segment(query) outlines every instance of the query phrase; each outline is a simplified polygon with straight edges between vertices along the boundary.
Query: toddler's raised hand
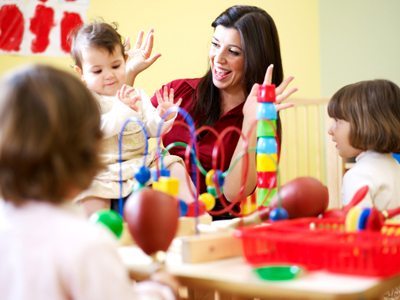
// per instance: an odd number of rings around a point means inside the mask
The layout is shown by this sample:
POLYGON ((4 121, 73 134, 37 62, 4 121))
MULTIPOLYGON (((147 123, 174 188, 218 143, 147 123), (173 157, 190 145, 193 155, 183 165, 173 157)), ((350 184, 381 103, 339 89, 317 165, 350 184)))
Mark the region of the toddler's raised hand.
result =
MULTIPOLYGON (((148 32, 144 41, 143 42, 144 32, 142 31, 139 32, 135 45, 132 50, 131 47, 129 37, 124 44, 125 48, 125 53, 127 56, 126 70, 128 75, 135 76, 153 64, 161 55, 159 53, 152 55, 152 52, 154 40, 154 30, 152 29, 148 32)), ((133 83, 127 82, 131 85, 133 83)))
MULTIPOLYGON (((160 116, 162 117, 168 109, 172 107, 177 106, 179 107, 182 101, 182 98, 178 99, 179 100, 174 103, 174 92, 173 88, 169 89, 167 87, 163 87, 162 95, 157 89, 156 94, 157 101, 158 103, 157 110, 160 116)), ((167 116, 165 120, 167 121, 175 117, 176 113, 172 114, 172 113, 167 116)))
POLYGON ((139 109, 136 103, 141 100, 141 95, 137 94, 134 88, 128 85, 125 84, 118 90, 117 95, 118 99, 135 111, 138 112, 139 109))

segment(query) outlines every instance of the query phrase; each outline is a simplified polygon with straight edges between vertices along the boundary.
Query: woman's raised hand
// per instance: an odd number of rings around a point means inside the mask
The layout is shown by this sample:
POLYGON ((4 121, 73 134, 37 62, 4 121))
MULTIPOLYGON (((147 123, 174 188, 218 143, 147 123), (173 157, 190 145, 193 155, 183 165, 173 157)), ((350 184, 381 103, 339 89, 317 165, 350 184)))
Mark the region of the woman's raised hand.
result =
MULTIPOLYGON (((287 99, 294 93, 299 89, 294 87, 287 89, 288 85, 292 82, 294 78, 293 76, 289 76, 288 78, 284 79, 280 85, 275 89, 276 95, 276 100, 275 104, 277 111, 283 110, 294 106, 294 103, 282 103, 287 99)), ((243 108, 243 113, 245 118, 256 119, 257 102, 257 97, 258 91, 260 84, 254 84, 248 97, 247 98, 243 108)), ((270 65, 267 69, 264 79, 263 84, 271 84, 273 71, 273 65, 270 65)))
MULTIPOLYGON (((276 88, 275 93, 276 91, 276 101, 275 103, 277 111, 283 110, 294 106, 294 104, 292 103, 282 103, 283 101, 287 99, 294 93, 298 90, 298 89, 294 87, 287 89, 288 85, 294 80, 294 76, 289 76, 283 80, 281 84, 277 87, 276 88)), ((272 80, 273 69, 273 65, 270 65, 267 69, 264 80, 263 84, 271 84, 272 80)))

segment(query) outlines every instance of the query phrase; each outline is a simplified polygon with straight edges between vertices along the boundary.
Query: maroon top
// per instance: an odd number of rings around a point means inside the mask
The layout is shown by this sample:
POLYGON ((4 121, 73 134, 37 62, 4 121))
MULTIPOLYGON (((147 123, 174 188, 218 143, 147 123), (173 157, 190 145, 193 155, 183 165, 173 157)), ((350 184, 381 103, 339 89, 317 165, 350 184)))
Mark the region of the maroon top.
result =
MULTIPOLYGON (((182 103, 180 107, 189 112, 200 78, 194 79, 183 79, 175 80, 165 85, 169 88, 173 88, 175 99, 182 98, 182 103)), ((207 132, 202 132, 201 137, 197 137, 197 144, 198 158, 201 164, 206 171, 212 170, 212 153, 214 145, 217 139, 213 133, 207 132)), ((219 118, 212 126, 219 134, 230 125, 241 130, 243 119, 243 115, 242 111, 244 102, 219 118)), ((225 135, 223 142, 224 146, 224 159, 222 171, 226 171, 229 167, 232 156, 238 142, 239 134, 233 131, 225 135)), ((174 126, 163 138, 163 142, 164 146, 179 141, 189 143, 190 139, 190 135, 188 129, 182 126, 174 126)), ((181 147, 175 147, 169 151, 172 154, 177 155, 185 159, 185 148, 181 147)), ((201 174, 200 183, 200 193, 206 192, 205 178, 201 174)), ((151 99, 153 105, 157 106, 157 100, 155 94, 151 99)), ((175 121, 184 119, 179 113, 175 121)), ((219 152, 219 159, 220 159, 222 149, 220 147, 219 152)), ((196 125, 198 120, 194 120, 196 125)), ((219 168, 220 164, 216 167, 219 168)))

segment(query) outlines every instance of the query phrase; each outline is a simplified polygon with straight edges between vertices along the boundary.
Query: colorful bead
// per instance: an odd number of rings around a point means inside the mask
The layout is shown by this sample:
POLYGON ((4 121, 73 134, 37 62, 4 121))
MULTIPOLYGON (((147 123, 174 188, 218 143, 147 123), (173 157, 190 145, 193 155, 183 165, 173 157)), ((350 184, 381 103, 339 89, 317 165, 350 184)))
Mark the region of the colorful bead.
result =
POLYGON ((140 184, 145 185, 148 180, 150 179, 151 175, 149 168, 145 167, 146 166, 141 166, 137 172, 134 176, 135 178, 140 184))
POLYGON ((257 120, 261 120, 265 119, 272 120, 276 120, 277 118, 277 112, 275 107, 276 106, 270 103, 258 103, 259 107, 257 111, 257 120))
POLYGON ((256 168, 257 172, 276 172, 278 165, 277 153, 271 154, 263 154, 261 153, 256 155, 256 168))
POLYGON ((257 127, 257 137, 273 137, 276 135, 277 125, 276 120, 258 120, 257 127))
POLYGON ((282 207, 277 207, 273 209, 270 214, 270 220, 272 221, 276 221, 288 219, 288 214, 286 210, 282 207))
POLYGON ((264 206, 268 206, 273 198, 276 194, 277 193, 277 189, 275 188, 271 189, 265 188, 257 188, 257 206, 259 207, 264 206))
POLYGON ((153 189, 157 190, 162 191, 170 195, 175 197, 178 195, 179 191, 179 181, 177 178, 169 177, 164 177, 160 176, 157 182, 153 182, 153 189))
POLYGON ((274 138, 260 137, 262 138, 258 138, 257 143, 257 153, 267 153, 265 154, 273 153, 277 153, 277 148, 278 150, 276 139, 274 138))
POLYGON ((274 83, 269 85, 263 85, 259 86, 257 97, 257 101, 260 103, 265 102, 275 102, 276 98, 275 87, 274 83))
POLYGON ((257 172, 257 186, 260 188, 276 188, 277 186, 277 174, 278 173, 270 171, 272 172, 257 172))
POLYGON ((199 196, 199 201, 204 203, 206 210, 209 211, 213 209, 211 208, 214 208, 216 202, 214 196, 208 193, 204 193, 199 196))

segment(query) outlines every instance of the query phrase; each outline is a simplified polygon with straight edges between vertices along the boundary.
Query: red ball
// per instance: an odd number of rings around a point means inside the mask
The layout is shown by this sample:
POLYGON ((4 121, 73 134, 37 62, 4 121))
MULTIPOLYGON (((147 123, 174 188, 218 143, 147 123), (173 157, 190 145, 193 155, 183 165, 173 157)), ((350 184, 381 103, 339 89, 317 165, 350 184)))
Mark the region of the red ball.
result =
POLYGON ((325 211, 328 206, 329 200, 329 196, 327 187, 323 185, 320 181, 312 177, 299 177, 283 185, 279 190, 279 197, 275 197, 272 201, 270 206, 273 208, 278 207, 280 203, 283 208, 286 209, 290 219, 296 218, 317 216, 325 211))
POLYGON ((176 233, 178 227, 179 209, 179 203, 177 199, 163 192, 148 188, 144 188, 130 195, 126 203, 124 209, 124 217, 128 225, 131 235, 137 244, 146 254, 150 255, 154 254, 158 251, 167 251, 176 233))

